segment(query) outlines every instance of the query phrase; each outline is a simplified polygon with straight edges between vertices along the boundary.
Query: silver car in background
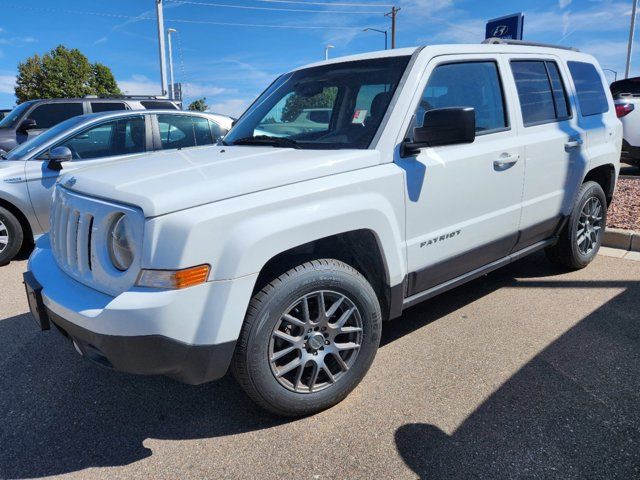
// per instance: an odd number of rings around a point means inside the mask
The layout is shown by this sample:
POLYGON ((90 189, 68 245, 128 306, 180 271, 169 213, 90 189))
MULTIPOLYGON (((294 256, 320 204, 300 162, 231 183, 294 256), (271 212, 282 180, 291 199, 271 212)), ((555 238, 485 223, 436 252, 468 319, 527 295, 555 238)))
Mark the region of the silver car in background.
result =
POLYGON ((231 124, 230 118, 215 114, 176 110, 110 112, 78 116, 67 120, 2 155, 0 162, 0 265, 4 265, 14 258, 25 244, 30 244, 49 229, 49 211, 52 189, 60 175, 81 168, 125 158, 144 156, 146 152, 198 147, 215 144, 219 138, 226 134, 231 124))

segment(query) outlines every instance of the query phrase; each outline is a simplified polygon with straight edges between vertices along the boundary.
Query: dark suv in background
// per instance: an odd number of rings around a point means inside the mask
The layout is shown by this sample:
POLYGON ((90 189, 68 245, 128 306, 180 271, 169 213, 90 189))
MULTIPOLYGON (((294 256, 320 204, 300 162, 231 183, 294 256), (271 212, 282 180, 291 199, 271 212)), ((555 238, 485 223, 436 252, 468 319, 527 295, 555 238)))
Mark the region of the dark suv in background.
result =
POLYGON ((0 121, 0 149, 7 151, 59 123, 72 117, 90 113, 124 110, 165 109, 180 110, 178 102, 146 96, 129 96, 102 98, 89 96, 84 98, 31 100, 18 105, 0 121))

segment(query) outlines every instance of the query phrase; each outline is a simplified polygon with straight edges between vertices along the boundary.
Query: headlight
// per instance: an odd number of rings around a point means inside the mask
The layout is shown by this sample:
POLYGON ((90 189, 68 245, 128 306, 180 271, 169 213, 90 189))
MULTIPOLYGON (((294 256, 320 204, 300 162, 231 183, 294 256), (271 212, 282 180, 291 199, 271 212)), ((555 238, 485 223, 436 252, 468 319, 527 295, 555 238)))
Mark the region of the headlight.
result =
POLYGON ((133 262, 134 257, 133 240, 133 234, 131 225, 126 215, 122 214, 114 219, 109 230, 108 241, 108 248, 111 261, 115 268, 123 272, 129 269, 133 262))

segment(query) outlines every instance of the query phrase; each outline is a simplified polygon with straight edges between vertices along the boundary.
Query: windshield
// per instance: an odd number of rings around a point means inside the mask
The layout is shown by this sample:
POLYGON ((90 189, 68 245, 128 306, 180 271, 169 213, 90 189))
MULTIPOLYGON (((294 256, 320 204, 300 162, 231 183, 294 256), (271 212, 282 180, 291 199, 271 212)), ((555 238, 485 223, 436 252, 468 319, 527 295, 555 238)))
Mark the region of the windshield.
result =
POLYGON ((60 123, 37 136, 30 139, 11 150, 6 156, 6 160, 19 160, 30 154, 30 153, 39 151, 41 147, 65 131, 72 128, 86 119, 82 116, 76 116, 60 123))
POLYGON ((3 118, 0 122, 0 128, 16 128, 20 119, 25 112, 35 102, 31 101, 23 103, 16 107, 3 118))
POLYGON ((368 148, 380 124, 409 61, 409 55, 331 64, 295 71, 282 76, 264 92, 242 117, 223 141, 228 145, 265 145, 290 148, 317 149, 368 148))

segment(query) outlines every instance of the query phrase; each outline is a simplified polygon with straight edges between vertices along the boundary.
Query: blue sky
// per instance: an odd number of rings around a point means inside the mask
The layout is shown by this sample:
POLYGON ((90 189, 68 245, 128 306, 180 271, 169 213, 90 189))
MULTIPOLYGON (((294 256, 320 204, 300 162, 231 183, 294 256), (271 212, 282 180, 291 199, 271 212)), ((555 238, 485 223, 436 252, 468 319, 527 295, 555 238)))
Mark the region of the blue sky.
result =
MULTIPOLYGON (((382 15, 393 1, 337 0, 165 0, 165 26, 178 29, 174 42, 175 79, 184 83, 186 100, 206 96, 211 109, 236 116, 278 74, 291 68, 323 58, 325 44, 335 45, 331 57, 382 49, 384 45, 384 36, 374 32, 361 32, 364 27, 387 29, 391 23, 382 15)), ((99 61, 111 67, 122 89, 131 94, 157 94, 160 88, 154 0, 29 0, 3 0, 0 22, 0 108, 14 106, 13 88, 17 62, 35 53, 44 53, 59 44, 78 48, 93 61, 99 61)), ((483 39, 486 19, 521 11, 525 14, 524 39, 572 45, 595 55, 603 66, 623 74, 632 0, 395 0, 399 8, 397 42, 399 47, 439 43, 476 43, 483 39)), ((633 60, 637 64, 632 73, 640 73, 640 45, 633 60)))

